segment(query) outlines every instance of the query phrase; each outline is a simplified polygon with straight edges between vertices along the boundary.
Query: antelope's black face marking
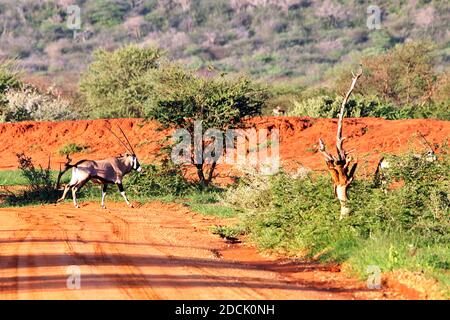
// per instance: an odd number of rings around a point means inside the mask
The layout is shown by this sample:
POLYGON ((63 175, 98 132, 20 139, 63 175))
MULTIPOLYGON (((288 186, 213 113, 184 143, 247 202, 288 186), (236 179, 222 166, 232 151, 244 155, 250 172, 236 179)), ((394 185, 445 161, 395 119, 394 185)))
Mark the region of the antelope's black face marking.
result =
POLYGON ((132 159, 133 169, 137 171, 137 172, 141 172, 142 170, 142 168, 136 156, 137 155, 131 155, 132 159))

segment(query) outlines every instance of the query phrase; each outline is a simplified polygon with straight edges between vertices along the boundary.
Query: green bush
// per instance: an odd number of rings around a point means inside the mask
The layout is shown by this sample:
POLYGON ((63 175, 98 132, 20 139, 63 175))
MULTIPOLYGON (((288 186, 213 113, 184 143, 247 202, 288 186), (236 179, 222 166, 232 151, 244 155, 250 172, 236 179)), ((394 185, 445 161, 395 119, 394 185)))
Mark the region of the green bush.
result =
POLYGON ((163 164, 161 165, 144 165, 142 173, 139 174, 135 172, 131 173, 127 183, 127 187, 130 192, 130 194, 145 198, 159 196, 183 196, 194 190, 194 185, 187 180, 183 175, 179 167, 168 164, 163 164))
POLYGON ((293 107, 289 114, 289 115, 294 116, 307 116, 317 118, 325 117, 330 118, 336 117, 339 111, 339 107, 336 100, 330 96, 322 95, 323 96, 318 96, 299 101, 295 100, 292 101, 293 107))
MULTIPOLYGON (((434 118, 444 120, 450 120, 450 111, 445 103, 430 103, 419 106, 405 106, 401 107, 395 106, 391 103, 382 101, 376 97, 365 97, 358 94, 354 98, 350 98, 346 107, 346 117, 373 117, 384 118, 389 120, 413 118, 434 118)), ((342 98, 330 94, 315 96, 301 100, 292 100, 293 106, 288 114, 292 116, 306 116, 318 118, 334 118, 338 117, 340 107, 342 98)))
MULTIPOLYGON (((148 118, 157 120, 162 126, 186 130, 193 138, 195 121, 201 121, 203 135, 208 129, 223 130, 240 126, 242 118, 260 114, 268 95, 266 89, 254 83, 248 77, 228 77, 224 75, 206 78, 198 76, 193 72, 173 64, 169 64, 154 72, 152 87, 153 98, 147 100, 146 109, 148 118)), ((216 163, 212 163, 208 172, 204 160, 200 164, 195 164, 201 185, 206 186, 211 182, 216 163)), ((191 139, 191 154, 194 158, 194 139, 191 139)), ((205 141, 201 143, 206 146, 205 141)))
POLYGON ((349 263, 363 275, 368 264, 378 264, 384 272, 397 268, 406 268, 412 270, 426 270, 432 273, 445 274, 448 270, 450 256, 444 249, 450 240, 450 154, 444 153, 439 155, 439 161, 430 162, 411 154, 390 159, 391 167, 387 174, 387 183, 396 182, 393 186, 387 189, 366 180, 355 180, 351 187, 349 203, 352 209, 351 216, 339 221, 339 204, 333 196, 332 187, 328 177, 321 175, 312 175, 302 179, 295 179, 285 173, 272 176, 266 184, 257 184, 244 180, 244 182, 228 192, 225 201, 244 212, 243 219, 246 228, 257 244, 263 248, 277 250, 296 255, 318 256, 322 259, 349 263), (394 262, 393 255, 399 256, 394 262))
POLYGON ((0 63, 0 117, 2 118, 8 103, 7 98, 4 96, 7 90, 20 88, 21 83, 18 78, 18 71, 16 70, 14 61, 4 61, 0 63))
MULTIPOLYGON (((292 102, 294 106, 289 114, 295 116, 308 116, 318 118, 334 118, 338 117, 340 108, 342 102, 342 98, 330 94, 315 96, 300 101, 294 100, 292 102)), ((388 119, 396 119, 400 117, 399 111, 395 109, 392 105, 382 103, 376 98, 371 99, 360 96, 356 96, 348 101, 345 112, 345 117, 382 117, 388 119)))
POLYGON ((158 62, 162 54, 162 50, 151 48, 141 48, 130 45, 111 52, 101 49, 94 52, 94 60, 88 68, 80 81, 80 90, 86 100, 89 109, 86 113, 92 118, 133 117, 142 117, 144 114, 143 110, 144 104, 149 98, 152 92, 151 81, 149 78, 150 72, 158 67, 158 62))
POLYGON ((58 153, 61 155, 63 155, 70 156, 70 155, 78 153, 87 151, 89 148, 89 146, 76 144, 77 143, 67 143, 59 149, 58 153))
POLYGON ((33 163, 31 157, 27 157, 24 153, 18 153, 17 156, 19 164, 19 168, 23 176, 27 179, 29 187, 30 187, 31 191, 45 190, 49 190, 53 188, 53 183, 50 168, 44 169, 42 167, 36 168, 33 163))
POLYGON ((20 87, 20 82, 18 78, 18 72, 15 67, 15 62, 13 61, 2 61, 4 62, 0 62, 0 94, 5 92, 7 89, 20 87))
POLYGON ((4 203, 6 205, 20 205, 38 202, 51 202, 57 199, 57 191, 54 187, 55 183, 53 174, 49 166, 46 169, 41 166, 37 167, 33 164, 32 158, 27 156, 23 153, 16 154, 18 159, 20 172, 27 183, 27 187, 25 190, 21 190, 18 194, 11 194, 6 197, 4 203))

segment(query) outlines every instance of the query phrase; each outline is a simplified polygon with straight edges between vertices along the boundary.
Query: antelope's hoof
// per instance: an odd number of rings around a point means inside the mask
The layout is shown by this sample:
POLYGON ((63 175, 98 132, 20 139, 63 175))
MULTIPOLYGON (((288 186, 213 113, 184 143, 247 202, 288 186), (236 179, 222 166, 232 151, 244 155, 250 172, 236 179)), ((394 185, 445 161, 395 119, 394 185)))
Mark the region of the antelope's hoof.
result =
POLYGON ((75 205, 74 208, 79 209, 81 207, 79 205, 75 205))
POLYGON ((130 208, 134 208, 133 204, 128 204, 128 205, 130 208))
POLYGON ((102 207, 101 205, 101 209, 106 209, 106 206, 104 204, 102 207))
POLYGON ((63 201, 65 199, 59 198, 61 199, 57 199, 56 202, 57 203, 59 203, 63 201))

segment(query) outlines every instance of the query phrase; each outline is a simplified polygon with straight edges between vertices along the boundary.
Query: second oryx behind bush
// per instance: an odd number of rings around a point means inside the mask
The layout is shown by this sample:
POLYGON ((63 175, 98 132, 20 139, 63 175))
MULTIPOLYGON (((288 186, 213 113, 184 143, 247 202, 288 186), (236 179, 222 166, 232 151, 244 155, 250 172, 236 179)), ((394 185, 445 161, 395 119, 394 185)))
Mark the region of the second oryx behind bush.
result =
POLYGON ((101 160, 82 160, 72 165, 70 164, 71 160, 67 155, 67 162, 64 169, 58 175, 57 187, 58 189, 60 179, 63 174, 70 169, 72 169, 72 174, 70 182, 66 185, 62 197, 57 201, 59 202, 64 200, 69 190, 72 190, 73 203, 75 208, 79 208, 76 196, 76 192, 82 188, 87 182, 91 181, 102 185, 102 190, 101 207, 105 209, 105 199, 108 184, 116 184, 122 196, 129 207, 133 207, 126 195, 122 182, 124 176, 134 170, 141 173, 142 169, 133 148, 122 129, 119 128, 127 143, 126 145, 112 130, 108 128, 110 131, 126 149, 127 154, 116 157, 112 157, 101 160))

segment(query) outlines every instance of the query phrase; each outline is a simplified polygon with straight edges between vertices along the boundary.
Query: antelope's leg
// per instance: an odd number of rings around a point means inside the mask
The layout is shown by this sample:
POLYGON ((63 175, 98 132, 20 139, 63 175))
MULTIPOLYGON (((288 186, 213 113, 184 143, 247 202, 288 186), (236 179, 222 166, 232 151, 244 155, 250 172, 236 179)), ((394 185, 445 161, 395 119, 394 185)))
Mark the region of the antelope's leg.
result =
POLYGON ((106 209, 105 202, 106 193, 107 189, 107 184, 103 184, 102 188, 102 192, 101 207, 104 209, 106 209))
POLYGON ((60 199, 57 200, 57 202, 65 201, 64 200, 69 190, 77 184, 78 182, 77 178, 75 174, 75 171, 73 170, 71 179, 70 181, 65 187, 63 194, 60 199))
POLYGON ((78 184, 78 180, 77 169, 75 166, 73 169, 72 167, 72 175, 70 181, 65 187, 63 194, 61 198, 56 201, 59 202, 60 202, 64 200, 69 190, 78 184))
POLYGON ((64 201, 65 198, 68 192, 71 187, 69 184, 67 185, 66 185, 62 196, 56 201, 59 202, 64 201))
POLYGON ((126 203, 129 207, 133 207, 131 203, 129 201, 126 195, 122 184, 120 183, 117 184, 119 189, 120 193, 124 199, 126 203))
POLYGON ((79 208, 79 206, 77 202, 76 195, 76 193, 78 189, 75 185, 73 188, 72 186, 72 191, 73 203, 75 208, 79 208))
POLYGON ((82 188, 90 179, 88 175, 84 180, 79 181, 72 187, 72 191, 73 201, 75 208, 79 208, 79 206, 77 202, 76 196, 76 192, 82 188))

